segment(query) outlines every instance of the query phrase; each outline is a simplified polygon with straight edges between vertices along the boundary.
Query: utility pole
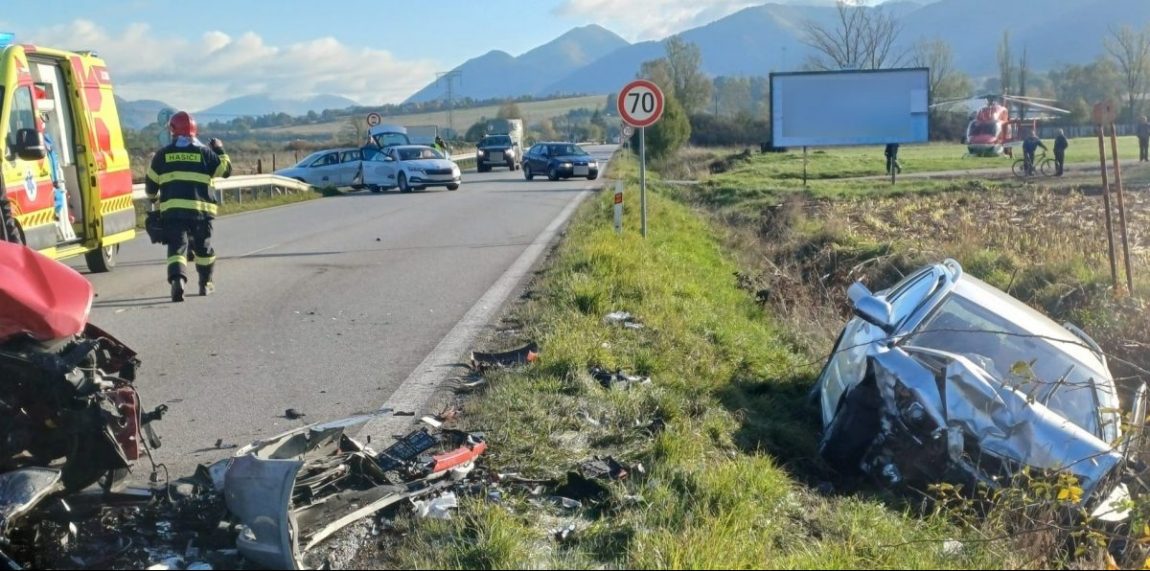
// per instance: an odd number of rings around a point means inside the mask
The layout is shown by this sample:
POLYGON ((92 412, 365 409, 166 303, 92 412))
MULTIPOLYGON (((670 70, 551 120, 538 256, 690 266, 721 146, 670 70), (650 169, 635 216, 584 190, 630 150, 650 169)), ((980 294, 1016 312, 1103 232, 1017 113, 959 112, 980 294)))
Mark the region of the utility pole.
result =
POLYGON ((437 84, 441 80, 446 81, 446 92, 448 107, 448 127, 454 137, 455 133, 453 119, 453 107, 455 80, 461 80, 461 70, 453 70, 449 72, 437 72, 437 84))

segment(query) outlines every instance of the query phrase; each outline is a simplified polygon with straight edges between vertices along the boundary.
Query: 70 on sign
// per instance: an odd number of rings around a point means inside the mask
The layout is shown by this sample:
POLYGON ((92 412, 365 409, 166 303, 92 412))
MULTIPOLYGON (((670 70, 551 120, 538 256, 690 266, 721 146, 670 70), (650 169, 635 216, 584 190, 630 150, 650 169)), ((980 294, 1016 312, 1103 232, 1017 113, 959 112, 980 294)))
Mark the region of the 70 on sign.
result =
POLYGON ((660 88, 653 82, 646 80, 636 80, 629 83, 620 91, 617 102, 617 109, 624 122, 638 128, 651 126, 661 118, 664 106, 664 97, 660 88))

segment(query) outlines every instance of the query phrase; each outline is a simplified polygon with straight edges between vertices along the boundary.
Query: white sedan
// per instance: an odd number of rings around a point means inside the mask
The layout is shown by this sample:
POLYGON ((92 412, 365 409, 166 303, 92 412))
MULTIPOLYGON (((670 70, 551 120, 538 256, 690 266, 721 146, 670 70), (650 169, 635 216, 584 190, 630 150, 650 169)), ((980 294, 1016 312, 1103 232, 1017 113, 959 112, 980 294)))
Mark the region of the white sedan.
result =
POLYGON ((457 164, 447 159, 438 151, 431 147, 420 145, 400 145, 387 148, 369 157, 365 154, 362 169, 363 184, 373 192, 380 192, 397 187, 402 193, 434 186, 443 186, 452 191, 457 190, 461 183, 461 172, 457 164))

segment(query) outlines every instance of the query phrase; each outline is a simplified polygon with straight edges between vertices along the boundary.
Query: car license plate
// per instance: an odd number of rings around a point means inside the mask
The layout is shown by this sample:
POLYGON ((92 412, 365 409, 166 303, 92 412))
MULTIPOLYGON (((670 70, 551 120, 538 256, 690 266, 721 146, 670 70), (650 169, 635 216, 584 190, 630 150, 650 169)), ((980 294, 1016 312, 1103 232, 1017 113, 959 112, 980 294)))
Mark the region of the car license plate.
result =
POLYGON ((586 166, 574 166, 574 176, 587 176, 589 173, 589 168, 586 166))
POLYGON ((504 161, 503 152, 492 152, 490 155, 490 160, 498 162, 504 161))

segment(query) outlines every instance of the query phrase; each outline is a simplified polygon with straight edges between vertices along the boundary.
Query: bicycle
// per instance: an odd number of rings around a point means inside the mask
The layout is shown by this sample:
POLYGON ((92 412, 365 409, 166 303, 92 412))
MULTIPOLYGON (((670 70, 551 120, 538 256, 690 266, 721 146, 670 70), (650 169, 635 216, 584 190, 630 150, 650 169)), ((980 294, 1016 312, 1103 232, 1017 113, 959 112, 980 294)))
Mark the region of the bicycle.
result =
POLYGON ((1055 175, 1057 168, 1054 159, 1047 156, 1045 151, 1035 155, 1034 160, 1035 165, 1031 166, 1033 173, 1026 173, 1026 166, 1027 162, 1025 157, 1017 160, 1012 164, 1012 171, 1015 177, 1024 178, 1031 176, 1036 176, 1039 172, 1043 176, 1049 177, 1055 175))

